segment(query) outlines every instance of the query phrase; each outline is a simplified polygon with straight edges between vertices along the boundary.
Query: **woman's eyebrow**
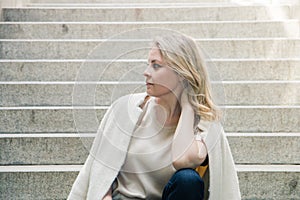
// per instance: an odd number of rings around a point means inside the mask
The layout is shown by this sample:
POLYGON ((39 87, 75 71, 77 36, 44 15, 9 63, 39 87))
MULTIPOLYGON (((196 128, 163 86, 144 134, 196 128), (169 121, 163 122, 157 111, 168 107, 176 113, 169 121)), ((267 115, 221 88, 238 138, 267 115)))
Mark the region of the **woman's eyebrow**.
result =
POLYGON ((155 63, 159 64, 163 64, 163 62, 159 60, 155 59, 150 60, 149 58, 147 63, 150 64, 155 64, 155 63))
POLYGON ((153 63, 157 61, 155 59, 150 61, 150 60, 149 58, 147 62, 149 63, 153 63))
POLYGON ((161 63, 161 61, 154 59, 150 61, 152 62, 150 63, 161 63))

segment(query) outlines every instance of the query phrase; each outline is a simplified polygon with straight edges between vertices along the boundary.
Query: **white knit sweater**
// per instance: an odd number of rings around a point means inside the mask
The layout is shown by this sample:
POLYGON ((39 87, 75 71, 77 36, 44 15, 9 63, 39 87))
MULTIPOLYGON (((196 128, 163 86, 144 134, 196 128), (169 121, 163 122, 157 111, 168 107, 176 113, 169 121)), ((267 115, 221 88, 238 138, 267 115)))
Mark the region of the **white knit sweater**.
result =
MULTIPOLYGON (((139 93, 122 97, 114 102, 103 118, 100 125, 95 139, 89 155, 74 184, 68 198, 70 200, 101 200, 110 187, 117 176, 125 160, 131 136, 142 112, 139 106, 143 101, 145 97, 146 93, 139 93)), ((204 136, 204 140, 208 149, 209 161, 209 200, 241 200, 239 188, 238 179, 230 149, 222 127, 220 123, 206 122, 200 119, 199 127, 203 132, 204 136)))

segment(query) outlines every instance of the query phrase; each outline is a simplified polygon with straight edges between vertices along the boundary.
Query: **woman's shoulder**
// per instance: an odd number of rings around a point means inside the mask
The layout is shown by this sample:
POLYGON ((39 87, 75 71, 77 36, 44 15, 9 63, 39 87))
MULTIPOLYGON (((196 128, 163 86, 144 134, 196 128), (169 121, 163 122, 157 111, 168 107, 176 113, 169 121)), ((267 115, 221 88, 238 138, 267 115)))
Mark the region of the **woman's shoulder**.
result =
POLYGON ((210 132, 208 131, 214 128, 218 128, 218 129, 222 128, 222 125, 220 121, 212 121, 200 119, 197 125, 197 129, 198 129, 202 132, 210 132))
POLYGON ((213 138, 215 139, 220 137, 220 135, 224 135, 224 132, 223 127, 220 121, 213 121, 203 120, 201 119, 197 125, 196 128, 197 132, 201 134, 203 138, 213 138))

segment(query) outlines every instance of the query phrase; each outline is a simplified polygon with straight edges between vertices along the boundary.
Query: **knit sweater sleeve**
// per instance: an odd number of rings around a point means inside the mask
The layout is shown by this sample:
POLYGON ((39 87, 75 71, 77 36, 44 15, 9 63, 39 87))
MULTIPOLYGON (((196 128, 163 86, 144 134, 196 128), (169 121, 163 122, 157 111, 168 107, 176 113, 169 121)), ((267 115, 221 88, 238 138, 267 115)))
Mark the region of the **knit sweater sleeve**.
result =
POLYGON ((104 116, 101 122, 88 157, 84 165, 80 171, 73 185, 70 193, 67 200, 101 200, 112 183, 123 163, 126 156, 126 152, 130 141, 131 135, 141 112, 141 110, 138 106, 145 96, 145 93, 134 94, 121 97, 113 103, 104 116))
POLYGON ((207 136, 205 140, 208 149, 209 161, 209 200, 229 199, 232 200, 240 200, 241 198, 238 179, 236 170, 234 162, 228 141, 225 135, 222 125, 219 123, 210 123, 207 129, 207 136))
POLYGON ((94 153, 98 151, 99 145, 96 145, 100 143, 102 136, 102 134, 103 130, 112 111, 112 105, 107 111, 102 119, 95 138, 94 139, 92 147, 88 156, 76 179, 69 194, 68 199, 69 200, 86 200, 89 186, 90 178, 91 168, 94 162, 94 153))

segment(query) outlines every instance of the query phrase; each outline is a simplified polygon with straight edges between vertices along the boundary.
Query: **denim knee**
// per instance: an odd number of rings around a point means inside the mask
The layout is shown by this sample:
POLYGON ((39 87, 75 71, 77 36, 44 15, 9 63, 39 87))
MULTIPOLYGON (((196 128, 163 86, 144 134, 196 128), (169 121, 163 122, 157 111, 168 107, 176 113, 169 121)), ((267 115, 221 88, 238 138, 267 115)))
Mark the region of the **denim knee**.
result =
POLYGON ((195 170, 191 169, 181 169, 176 172, 169 181, 168 183, 165 187, 163 193, 162 199, 165 200, 177 200, 183 199, 196 200, 203 199, 204 195, 204 182, 200 176, 195 170))
POLYGON ((176 183, 177 185, 183 189, 185 188, 189 189, 194 188, 200 188, 204 187, 204 182, 197 172, 195 170, 191 169, 181 169, 174 174, 172 178, 176 183))

